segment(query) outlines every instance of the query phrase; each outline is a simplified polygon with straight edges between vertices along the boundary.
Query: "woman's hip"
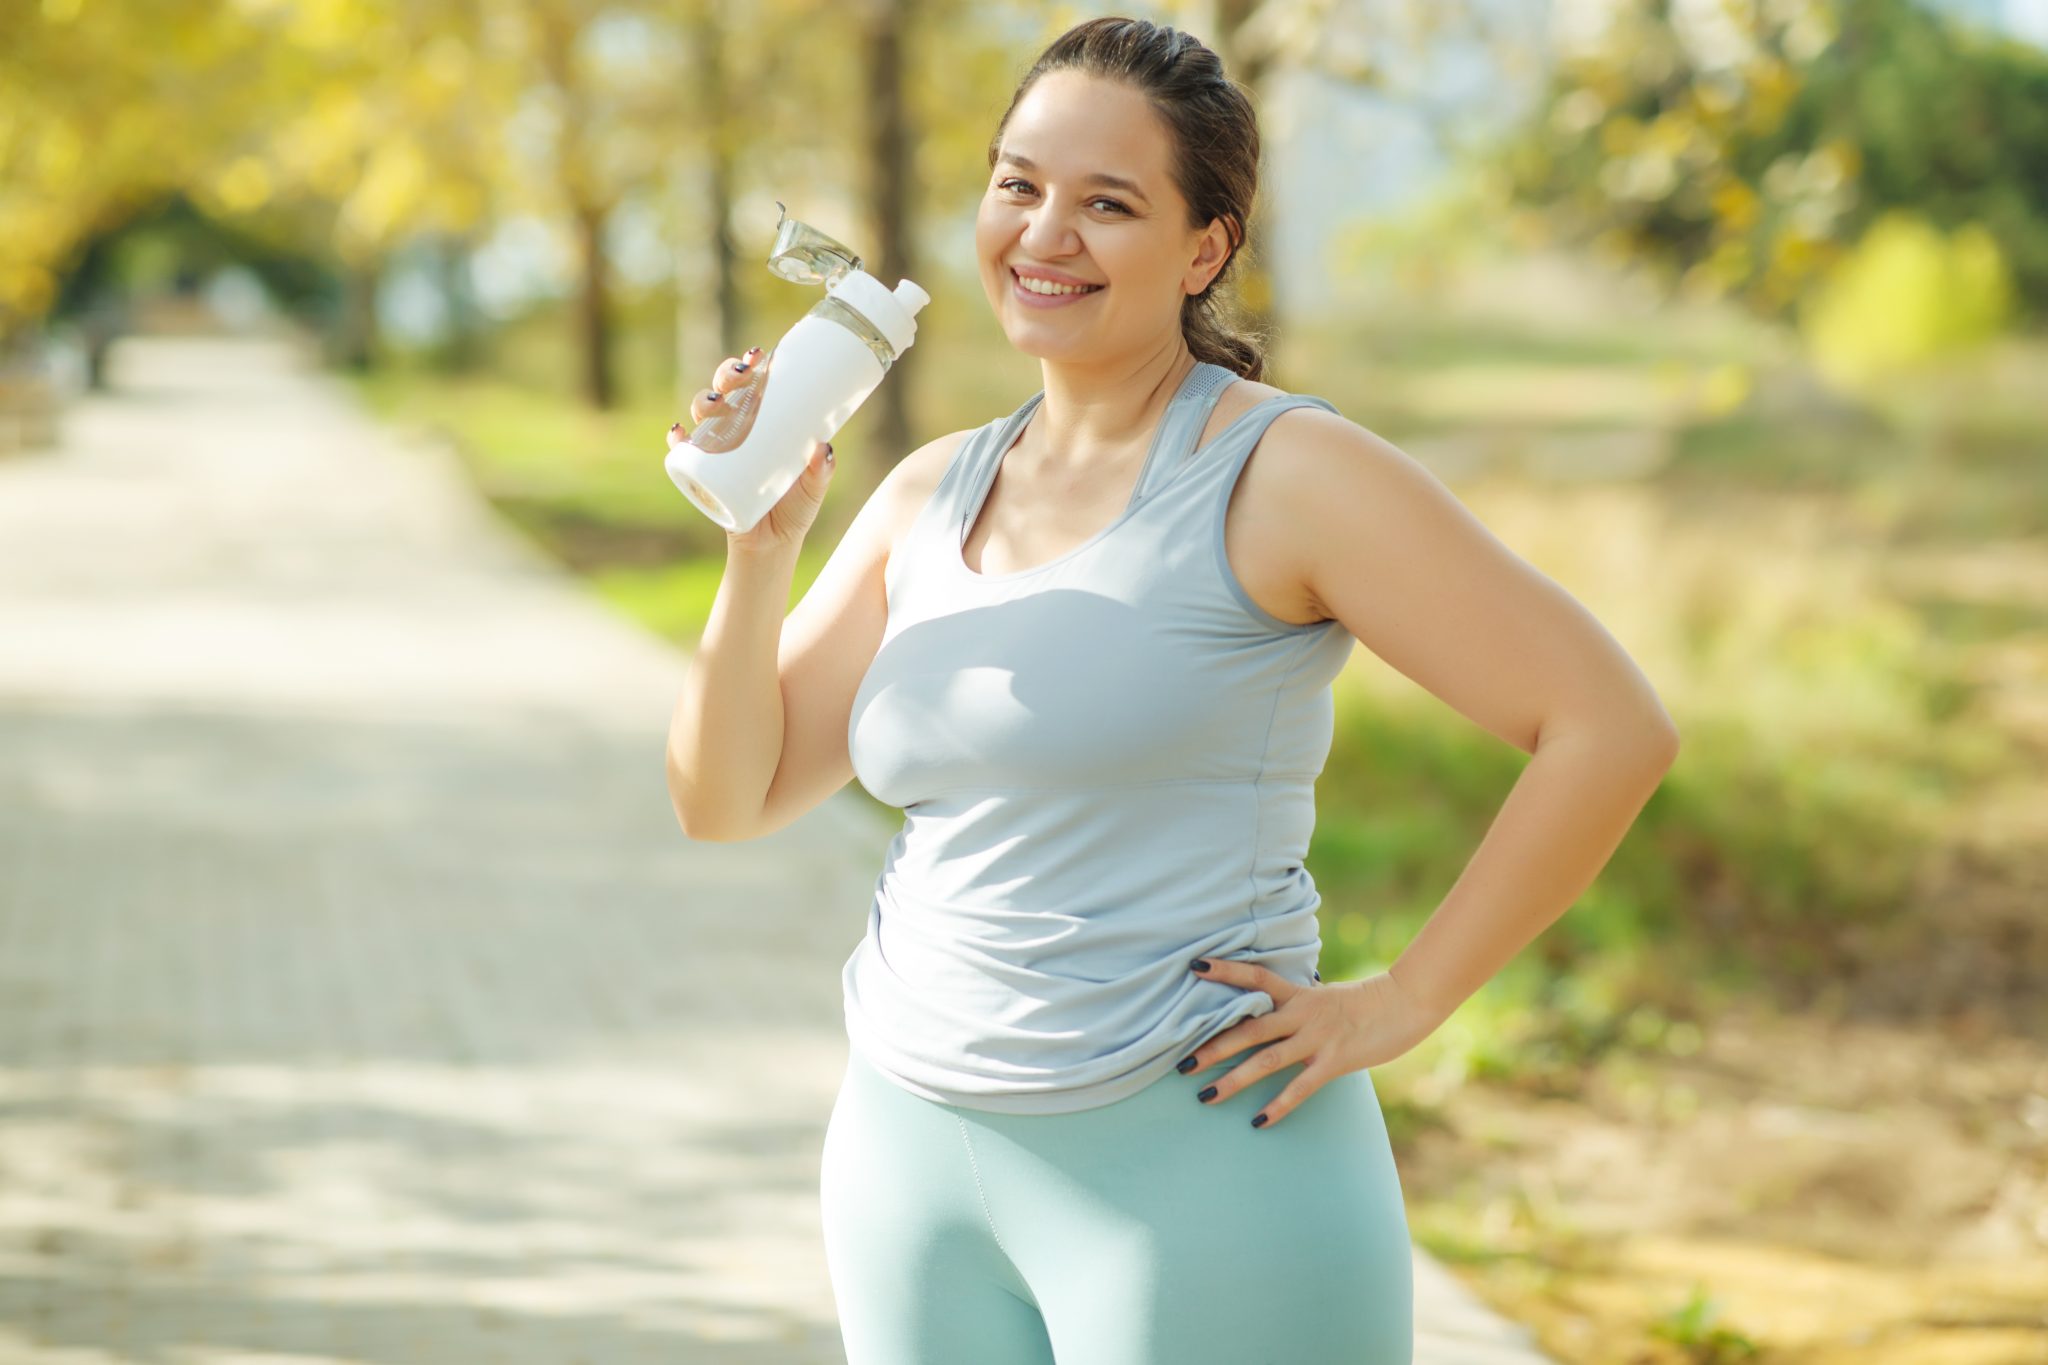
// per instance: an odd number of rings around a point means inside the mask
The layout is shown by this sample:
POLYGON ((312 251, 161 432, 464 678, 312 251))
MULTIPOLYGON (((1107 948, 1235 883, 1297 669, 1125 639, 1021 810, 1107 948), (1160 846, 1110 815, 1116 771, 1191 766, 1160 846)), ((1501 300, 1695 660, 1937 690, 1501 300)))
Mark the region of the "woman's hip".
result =
POLYGON ((841 1151, 857 1146, 869 1181, 919 1183, 958 1179, 1013 1255, 1033 1245, 1039 1229, 1054 1229, 1078 1216, 1151 1228, 1197 1227, 1209 1234, 1228 1228, 1256 1243, 1308 1236, 1344 1254, 1383 1254, 1396 1243, 1405 1252, 1408 1236, 1402 1192, 1382 1109, 1369 1071, 1353 1071, 1328 1080, 1281 1120, 1254 1129, 1249 1121, 1304 1069, 1297 1061, 1220 1100, 1202 1103, 1196 1095, 1262 1050, 1254 1047, 1190 1075, 1171 1071, 1132 1096, 1090 1109, 1050 1114, 1011 1114, 935 1102, 904 1089, 854 1052, 832 1123, 887 1131, 839 1134, 841 1151))
POLYGON ((826 1217, 843 1265, 854 1261, 853 1248, 915 1258, 906 1278, 943 1293, 935 1277, 950 1276, 1038 1306, 1062 1361, 1225 1360, 1286 1341, 1302 1358, 1405 1362, 1412 1338, 1413 1267, 1402 1192, 1373 1082, 1362 1070, 1333 1078, 1280 1121, 1252 1129, 1250 1119, 1303 1069, 1292 1063, 1221 1102, 1200 1103, 1195 1094, 1247 1060, 1249 1050, 1197 1073, 1168 1075, 1114 1104, 1057 1114, 1008 1114, 937 1103, 900 1088, 857 1055, 851 1059, 825 1154, 826 1217))

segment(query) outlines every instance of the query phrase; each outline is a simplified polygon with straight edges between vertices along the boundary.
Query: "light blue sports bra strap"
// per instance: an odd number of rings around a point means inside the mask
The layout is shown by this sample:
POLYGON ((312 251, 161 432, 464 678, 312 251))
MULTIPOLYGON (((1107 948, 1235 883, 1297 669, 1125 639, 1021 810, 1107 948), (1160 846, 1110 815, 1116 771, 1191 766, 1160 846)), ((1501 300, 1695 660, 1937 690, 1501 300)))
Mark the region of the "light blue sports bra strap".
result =
POLYGON ((1250 419, 1247 424, 1251 429, 1262 432, 1272 419, 1284 412, 1303 406, 1315 406, 1341 416, 1335 405, 1323 398, 1315 395, 1302 393, 1285 393, 1269 398, 1247 410, 1245 416, 1250 419))
POLYGON ((1204 472, 1203 479, 1214 477, 1224 490, 1218 509, 1226 506, 1230 490, 1234 488, 1244 465, 1272 422, 1283 413, 1301 407, 1317 407, 1337 414, 1337 408, 1325 399, 1310 394, 1286 393, 1262 401, 1245 410, 1201 452, 1197 463, 1204 472))
MULTIPOLYGON (((1138 487, 1134 488, 1128 505, 1134 506, 1162 488, 1184 464, 1223 389, 1237 378, 1232 370, 1207 362, 1200 362, 1185 376, 1162 416, 1138 487)), ((1042 390, 1024 401, 1012 414, 979 430, 957 453, 945 485, 947 517, 943 520, 957 540, 965 534, 964 520, 979 490, 989 482, 989 468, 1000 460, 1044 398, 1042 390)))
MULTIPOLYGON (((1142 484, 1132 492, 1132 506, 1160 492, 1185 470, 1222 392, 1238 378, 1233 370, 1208 362, 1197 362, 1163 414, 1151 460, 1144 467, 1142 484)), ((1006 417, 985 425, 962 443, 928 508, 933 514, 924 530, 952 540, 946 543, 947 553, 965 534, 964 520, 992 465, 999 461, 1044 397, 1042 391, 1034 394, 1006 417)), ((1310 404, 1336 413, 1335 406, 1311 394, 1282 394, 1249 408, 1228 428, 1228 439, 1240 445, 1233 467, 1243 459, 1272 418, 1291 408, 1310 404)))
POLYGON ((968 436, 954 455, 919 520, 915 533, 935 536, 948 554, 965 532, 961 524, 990 464, 1000 458, 1000 452, 1013 442, 1018 431, 1036 405, 1039 395, 1035 395, 1006 417, 989 422, 968 436))
POLYGON ((1186 463, 1223 390, 1238 377, 1232 370, 1207 362, 1199 362, 1186 377, 1161 419, 1162 428, 1158 434, 1158 448, 1143 472, 1143 486, 1134 491, 1134 502, 1151 496, 1169 484, 1186 463))

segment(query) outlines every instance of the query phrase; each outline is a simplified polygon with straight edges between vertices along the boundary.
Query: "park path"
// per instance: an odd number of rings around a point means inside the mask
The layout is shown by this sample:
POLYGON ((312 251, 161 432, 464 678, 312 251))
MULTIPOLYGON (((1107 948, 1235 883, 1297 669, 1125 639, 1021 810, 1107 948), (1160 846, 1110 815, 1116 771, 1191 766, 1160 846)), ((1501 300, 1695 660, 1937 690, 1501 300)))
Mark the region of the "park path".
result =
MULTIPOLYGON (((817 1223, 816 1181, 825 1125, 846 1054, 837 974, 864 929, 868 889, 889 835, 849 796, 772 837, 740 845, 693 844, 676 829, 662 784, 661 743, 685 656, 614 615, 497 521, 447 454, 383 431, 289 339, 150 336, 117 348, 110 391, 70 410, 59 449, 0 460, 0 1359, 21 1365, 573 1364, 807 1365, 843 1362, 817 1223)), ((1524 1339, 1418 1253, 1419 1365, 1536 1365, 1524 1339)))

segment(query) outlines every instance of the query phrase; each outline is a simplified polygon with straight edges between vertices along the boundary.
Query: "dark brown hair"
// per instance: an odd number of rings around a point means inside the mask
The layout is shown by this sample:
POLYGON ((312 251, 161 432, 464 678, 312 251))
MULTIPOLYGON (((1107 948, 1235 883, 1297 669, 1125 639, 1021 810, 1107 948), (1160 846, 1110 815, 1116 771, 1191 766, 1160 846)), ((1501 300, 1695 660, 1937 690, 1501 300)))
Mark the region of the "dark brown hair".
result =
POLYGON ((1254 382, 1263 380, 1266 339, 1232 323, 1217 296, 1243 244, 1256 193, 1261 146, 1256 114, 1248 92, 1225 72, 1217 54, 1188 33, 1140 19, 1105 15, 1067 29, 1044 50, 1020 82, 988 145, 989 167, 994 168, 1003 132, 1027 90, 1046 72, 1068 69, 1123 82, 1146 96, 1169 130, 1173 145, 1170 166, 1175 185, 1189 206, 1188 228, 1199 229, 1220 217, 1230 238, 1230 254, 1204 291, 1183 299, 1181 328, 1195 359, 1221 365, 1254 382))

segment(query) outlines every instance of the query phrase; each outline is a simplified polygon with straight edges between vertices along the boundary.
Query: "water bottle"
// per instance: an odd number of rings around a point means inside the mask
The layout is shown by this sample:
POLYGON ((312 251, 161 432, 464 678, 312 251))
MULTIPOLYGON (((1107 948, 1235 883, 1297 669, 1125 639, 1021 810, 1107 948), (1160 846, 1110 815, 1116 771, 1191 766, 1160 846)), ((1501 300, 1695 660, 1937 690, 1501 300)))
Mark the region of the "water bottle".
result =
POLYGON ((931 300, 927 292, 907 278, 892 291, 861 269, 861 259, 837 241, 792 218, 778 200, 781 215, 768 267, 790 282, 827 285, 827 295, 780 338, 762 384, 745 386, 731 394, 731 410, 706 416, 689 438, 668 448, 664 465, 671 479, 695 506, 730 533, 743 534, 759 523, 803 473, 813 442, 828 442, 876 388, 895 359, 914 342, 916 314, 931 300))

